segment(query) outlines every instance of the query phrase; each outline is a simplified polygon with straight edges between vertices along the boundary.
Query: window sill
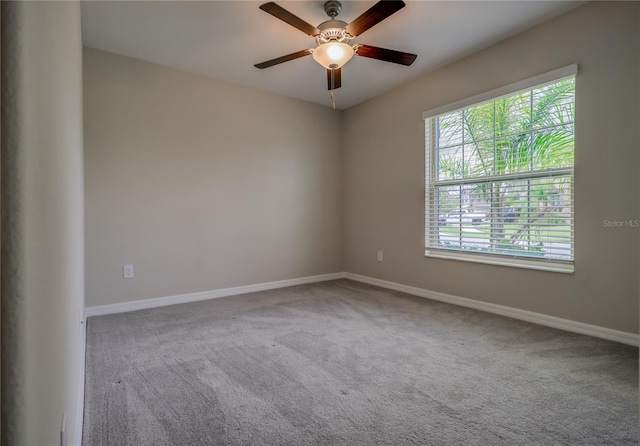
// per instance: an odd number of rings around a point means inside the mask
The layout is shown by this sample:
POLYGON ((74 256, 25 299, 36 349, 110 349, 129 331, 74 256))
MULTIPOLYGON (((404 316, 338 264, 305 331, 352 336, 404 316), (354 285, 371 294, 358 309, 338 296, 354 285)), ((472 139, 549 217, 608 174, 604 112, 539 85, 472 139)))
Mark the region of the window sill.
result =
POLYGON ((425 249, 425 257, 442 259, 463 261, 468 262, 510 267, 538 270, 557 273, 570 274, 574 274, 574 266, 573 262, 558 262, 546 261, 542 262, 518 258, 507 258, 489 255, 461 253, 437 250, 433 250, 425 249))

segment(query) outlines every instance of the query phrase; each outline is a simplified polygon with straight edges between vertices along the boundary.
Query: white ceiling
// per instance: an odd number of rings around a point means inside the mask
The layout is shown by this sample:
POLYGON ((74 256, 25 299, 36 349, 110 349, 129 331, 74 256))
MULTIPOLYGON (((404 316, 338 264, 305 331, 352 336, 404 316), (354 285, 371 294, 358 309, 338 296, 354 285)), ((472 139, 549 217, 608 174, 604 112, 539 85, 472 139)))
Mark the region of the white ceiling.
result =
MULTIPOLYGON (((310 57, 304 57, 262 70, 255 68, 253 64, 315 46, 314 39, 259 9, 263 1, 83 1, 82 6, 83 43, 87 46, 215 78, 329 106, 330 102, 326 82, 326 71, 310 57)), ((352 41, 417 54, 417 60, 409 67, 356 56, 342 68, 342 88, 336 90, 336 106, 345 109, 371 98, 430 71, 581 5, 583 1, 406 1, 407 6, 352 41)), ((328 19, 323 10, 323 0, 303 1, 278 1, 278 4, 314 26, 328 19)), ((343 8, 338 18, 349 23, 376 2, 371 1, 343 1, 343 8)))

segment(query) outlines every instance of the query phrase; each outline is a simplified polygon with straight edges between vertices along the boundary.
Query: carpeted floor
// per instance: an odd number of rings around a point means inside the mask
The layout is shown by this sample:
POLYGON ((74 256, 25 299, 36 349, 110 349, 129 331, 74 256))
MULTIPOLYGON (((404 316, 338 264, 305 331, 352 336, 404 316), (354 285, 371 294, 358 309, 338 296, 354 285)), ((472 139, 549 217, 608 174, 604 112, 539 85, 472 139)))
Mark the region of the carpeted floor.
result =
POLYGON ((629 346, 565 332, 345 280, 341 280, 88 319, 84 445, 495 445, 638 445, 638 349, 629 346))

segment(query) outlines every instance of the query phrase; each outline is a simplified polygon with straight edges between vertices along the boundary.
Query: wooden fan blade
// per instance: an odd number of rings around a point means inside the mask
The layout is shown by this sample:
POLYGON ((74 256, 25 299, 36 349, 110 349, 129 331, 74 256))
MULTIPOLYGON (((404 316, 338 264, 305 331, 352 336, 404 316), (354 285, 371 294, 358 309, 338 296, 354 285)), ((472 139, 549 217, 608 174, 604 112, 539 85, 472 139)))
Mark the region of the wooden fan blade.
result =
POLYGON ((388 0, 381 0, 354 20, 346 27, 346 31, 355 37, 360 35, 373 26, 382 21, 404 7, 405 5, 404 1, 388 0))
POLYGON ((271 60, 260 63, 253 65, 257 68, 262 69, 266 68, 285 62, 292 60, 312 54, 312 49, 306 49, 277 58, 271 60))
POLYGON ((366 45, 358 45, 355 50, 357 55, 361 56, 385 61, 408 66, 412 64, 417 57, 417 55, 393 50, 366 45))
POLYGON ((264 11, 283 21, 310 36, 314 36, 320 33, 318 29, 306 22, 290 12, 273 2, 269 2, 261 5, 259 8, 264 11))
POLYGON ((338 69, 330 70, 332 69, 327 69, 328 90, 333 90, 341 87, 341 68, 336 68, 338 69))

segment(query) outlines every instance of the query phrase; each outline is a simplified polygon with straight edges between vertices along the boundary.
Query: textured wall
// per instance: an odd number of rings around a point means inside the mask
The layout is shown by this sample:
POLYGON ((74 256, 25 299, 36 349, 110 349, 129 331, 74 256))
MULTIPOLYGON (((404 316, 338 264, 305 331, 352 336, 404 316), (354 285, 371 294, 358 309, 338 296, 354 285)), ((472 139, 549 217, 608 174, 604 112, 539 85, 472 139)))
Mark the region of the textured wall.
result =
POLYGON ((60 432, 63 416, 66 411, 69 444, 76 441, 79 390, 82 382, 81 317, 84 307, 83 167, 82 158, 82 53, 79 2, 3 2, 2 7, 2 222, 2 445, 60 445, 60 432))
POLYGON ((615 228, 605 227, 604 220, 631 220, 640 218, 638 203, 639 151, 640 37, 639 4, 635 2, 594 2, 445 67, 345 112, 344 127, 345 166, 345 269, 351 272, 469 298, 518 308, 629 332, 638 332, 638 241, 640 229, 629 227, 615 228), (575 274, 569 275, 429 258, 424 258, 424 127, 421 112, 573 63, 578 63, 576 110, 575 215, 575 274), (376 262, 376 250, 384 250, 384 262, 376 262))
POLYGON ((88 48, 84 49, 84 74, 87 306, 91 306, 252 284, 342 271, 340 115, 339 111, 88 48), (122 264, 134 264, 135 278, 122 279, 122 264))

